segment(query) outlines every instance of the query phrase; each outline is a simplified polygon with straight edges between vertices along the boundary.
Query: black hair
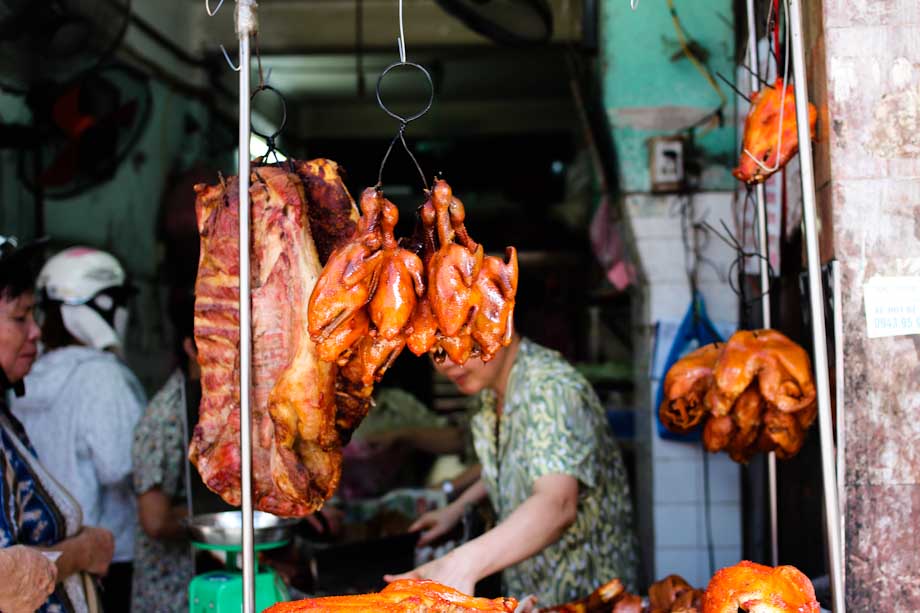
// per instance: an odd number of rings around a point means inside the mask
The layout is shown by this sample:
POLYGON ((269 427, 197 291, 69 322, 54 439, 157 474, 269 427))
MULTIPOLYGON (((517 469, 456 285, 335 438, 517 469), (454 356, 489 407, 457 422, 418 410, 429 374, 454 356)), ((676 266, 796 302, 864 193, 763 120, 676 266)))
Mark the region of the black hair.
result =
POLYGON ((6 301, 13 301, 29 291, 34 291, 35 279, 37 275, 37 262, 29 260, 15 261, 0 264, 0 298, 6 301))
POLYGON ((69 332, 64 324, 61 312, 61 302, 42 300, 40 307, 42 316, 41 327, 41 336, 43 345, 49 350, 74 345, 82 345, 82 343, 69 332))
POLYGON ((188 356, 183 345, 185 338, 194 338, 194 294, 191 287, 171 287, 169 291, 167 312, 173 332, 173 348, 174 356, 179 366, 185 371, 187 367, 188 356))

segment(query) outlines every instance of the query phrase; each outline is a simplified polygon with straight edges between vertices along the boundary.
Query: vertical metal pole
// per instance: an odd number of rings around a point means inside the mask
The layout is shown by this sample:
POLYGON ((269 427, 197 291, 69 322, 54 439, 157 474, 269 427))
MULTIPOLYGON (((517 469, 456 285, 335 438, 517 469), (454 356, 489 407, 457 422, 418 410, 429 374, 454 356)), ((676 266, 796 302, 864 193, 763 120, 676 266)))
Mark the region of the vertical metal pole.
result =
MULTIPOLYGON (((840 261, 834 260, 831 265, 833 283, 834 309, 835 369, 835 383, 837 451, 837 478, 838 500, 841 518, 845 516, 846 500, 845 473, 845 456, 846 438, 844 382, 843 336, 844 332, 842 308, 842 275, 840 261)), ((841 559, 844 560, 846 551, 844 522, 841 521, 840 533, 841 543, 841 559)), ((845 590, 845 573, 841 578, 841 584, 845 590)))
POLYGON ((239 36, 239 169, 239 270, 240 380, 240 436, 242 505, 242 519, 243 613, 255 613, 255 581, 252 482, 251 373, 250 251, 250 104, 250 37, 254 23, 254 3, 250 0, 237 0, 237 29, 239 36))
POLYGON ((821 443, 822 470, 830 581, 834 613, 842 613, 845 609, 839 504, 834 457, 834 442, 831 412, 822 275, 817 230, 817 219, 814 174, 808 115, 807 73, 802 25, 801 0, 788 0, 787 11, 790 26, 793 60, 797 128, 800 156, 805 234, 814 355, 817 389, 818 413, 821 443))
MULTIPOLYGON (((758 250, 761 257, 759 262, 762 317, 763 328, 771 328, 771 313, 769 292, 770 286, 768 254, 769 256, 765 195, 765 187, 763 183, 758 183, 755 188, 757 216, 758 250)), ((770 452, 767 459, 768 471, 768 491, 770 527, 771 565, 778 566, 778 504, 776 452, 770 452)), ((756 75, 759 74, 759 62, 757 46, 754 0, 747 0, 748 52, 748 62, 750 70, 750 92, 758 91, 761 86, 756 75)))

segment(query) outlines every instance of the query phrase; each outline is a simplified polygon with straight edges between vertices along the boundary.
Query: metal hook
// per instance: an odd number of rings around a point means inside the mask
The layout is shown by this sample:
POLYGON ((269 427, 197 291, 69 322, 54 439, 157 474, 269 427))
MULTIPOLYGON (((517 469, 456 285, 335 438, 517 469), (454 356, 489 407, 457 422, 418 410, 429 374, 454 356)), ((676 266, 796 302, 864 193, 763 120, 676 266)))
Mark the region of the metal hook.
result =
POLYGON ((634 11, 638 8, 639 0, 630 0, 630 6, 633 11, 634 11))
POLYGON ((220 44, 220 48, 223 54, 226 61, 231 69, 236 72, 240 72, 241 68, 241 65, 234 65, 234 64, 227 51, 223 44, 220 44))
POLYGON ((225 0, 220 0, 216 8, 212 11, 210 7, 210 0, 205 0, 206 11, 210 17, 214 16, 218 13, 222 6, 225 0))
POLYGON ((403 4, 402 0, 399 0, 398 6, 399 14, 399 25, 400 35, 397 39, 397 43, 400 57, 400 62, 404 64, 406 62, 405 39, 403 21, 403 4))
POLYGON ((254 100, 257 94, 264 91, 269 91, 275 93, 281 101, 282 109, 282 119, 277 130, 271 134, 264 134, 259 132, 256 128, 252 127, 251 131, 255 134, 265 139, 268 145, 270 151, 274 150, 274 140, 279 136, 286 126, 287 120, 286 100, 281 92, 275 88, 267 84, 263 84, 254 89, 250 97, 250 101, 254 100))

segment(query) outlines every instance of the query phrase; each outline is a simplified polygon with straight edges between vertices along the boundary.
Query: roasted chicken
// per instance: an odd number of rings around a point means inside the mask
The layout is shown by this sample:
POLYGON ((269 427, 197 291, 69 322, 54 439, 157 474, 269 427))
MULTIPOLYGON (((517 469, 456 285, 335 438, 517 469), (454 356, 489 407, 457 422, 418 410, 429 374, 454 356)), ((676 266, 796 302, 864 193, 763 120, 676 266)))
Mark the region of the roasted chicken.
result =
POLYGON ((602 585, 589 595, 583 599, 541 610, 542 613, 597 613, 610 611, 612 603, 625 594, 625 588, 623 584, 617 577, 602 585))
POLYGON ((678 575, 670 575, 652 584, 649 588, 649 604, 651 613, 670 613, 672 606, 679 597, 686 592, 693 592, 693 587, 678 575))
MULTIPOLYGON (((431 350, 437 340, 438 328, 438 323, 430 304, 428 292, 424 292, 418 299, 407 330, 407 347, 416 355, 420 356, 431 350)), ((424 270, 428 270, 436 249, 436 212, 430 198, 419 208, 417 226, 413 242, 421 252, 421 258, 424 270)))
MULTIPOLYGON (((762 183, 766 178, 783 167, 798 152, 798 138, 795 108, 795 97, 792 85, 784 85, 783 80, 778 78, 773 86, 752 94, 751 99, 752 105, 745 122, 742 149, 738 167, 733 170, 733 175, 740 180, 750 184, 762 183)), ((810 137, 814 139, 817 113, 813 104, 809 103, 808 108, 810 137)))
POLYGON ((471 315, 471 336, 478 343, 482 361, 489 361, 500 348, 510 344, 513 331, 512 313, 514 309, 518 278, 517 254, 514 247, 507 247, 505 261, 493 256, 486 256, 473 287, 472 299, 473 311, 471 315))
POLYGON ((383 203, 382 195, 375 188, 367 188, 361 196, 360 204, 362 215, 354 236, 348 243, 332 252, 316 283, 309 301, 308 310, 309 331, 314 342, 318 343, 323 356, 335 355, 337 360, 352 347, 346 342, 354 342, 356 334, 352 333, 345 334, 337 330, 342 326, 352 332, 360 327, 348 321, 367 305, 375 291, 384 254, 380 225, 383 203))
POLYGON ((706 410, 702 401, 712 385, 713 377, 713 368, 721 352, 721 344, 713 343, 699 348, 680 359, 667 372, 664 383, 664 396, 659 412, 662 423, 669 429, 678 433, 687 433, 701 423, 706 410))
POLYGON ((454 242, 455 232, 449 212, 452 201, 452 192, 450 187, 444 180, 436 180, 432 198, 436 214, 438 237, 440 244, 429 265, 429 277, 428 296, 442 336, 456 336, 463 326, 468 324, 472 303, 473 286, 482 265, 483 253, 480 244, 473 251, 454 242))
POLYGON ((416 307, 417 299, 425 294, 424 268, 422 262, 416 254, 399 247, 394 232, 399 217, 397 208, 390 200, 383 199, 381 226, 383 245, 383 261, 380 267, 379 281, 369 307, 371 320, 376 328, 377 334, 390 341, 402 334, 416 307))
POLYGON ((392 582, 379 593, 348 596, 337 596, 318 598, 278 604, 266 609, 265 613, 305 613, 309 612, 340 613, 350 612, 361 613, 375 612, 380 613, 460 613, 471 612, 494 613, 512 613, 517 607, 517 601, 513 598, 488 599, 471 597, 452 588, 427 580, 404 579, 392 582))
POLYGON ((763 422, 764 402, 756 386, 752 384, 736 401, 730 416, 734 424, 734 432, 726 448, 733 461, 740 463, 747 463, 756 451, 756 444, 763 422))
POLYGON ((789 566, 769 567, 743 560, 739 564, 719 570, 712 578, 702 598, 702 613, 737 613, 741 611, 752 613, 820 613, 820 606, 816 599, 813 586, 809 579, 795 567, 789 566))
POLYGON ((811 374, 810 361, 806 352, 799 346, 775 330, 737 331, 726 344, 714 368, 714 383, 706 397, 706 403, 715 416, 727 415, 735 401, 757 376, 760 393, 769 404, 785 412, 793 412, 803 409, 815 401, 816 391, 811 374))

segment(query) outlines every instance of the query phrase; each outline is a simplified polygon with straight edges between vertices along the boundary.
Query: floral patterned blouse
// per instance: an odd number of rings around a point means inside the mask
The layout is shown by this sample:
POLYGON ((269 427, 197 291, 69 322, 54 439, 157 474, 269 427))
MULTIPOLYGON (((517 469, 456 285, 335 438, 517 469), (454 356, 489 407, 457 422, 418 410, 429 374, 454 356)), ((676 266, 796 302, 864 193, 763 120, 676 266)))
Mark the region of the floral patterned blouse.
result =
POLYGON ((627 477, 620 451, 607 422, 604 410, 590 384, 557 353, 522 338, 508 381, 501 418, 495 413, 496 395, 489 389, 479 395, 480 408, 471 423, 476 451, 483 468, 482 476, 499 521, 503 521, 532 494, 533 483, 540 477, 551 473, 575 476, 579 482, 579 500, 576 520, 556 543, 503 572, 503 594, 520 598, 534 593, 543 608, 586 596, 603 583, 618 576, 631 592, 637 589, 637 542, 633 526, 633 512, 627 477))
MULTIPOLYGON (((138 496, 157 486, 179 505, 186 499, 187 438, 185 434, 186 407, 185 400, 185 376, 179 369, 173 373, 164 386, 153 398, 135 430, 132 452, 134 487, 138 496)), ((178 612, 188 610, 188 585, 194 574, 194 564, 188 542, 153 540, 138 527, 136 539, 132 596, 132 611, 178 612)))

